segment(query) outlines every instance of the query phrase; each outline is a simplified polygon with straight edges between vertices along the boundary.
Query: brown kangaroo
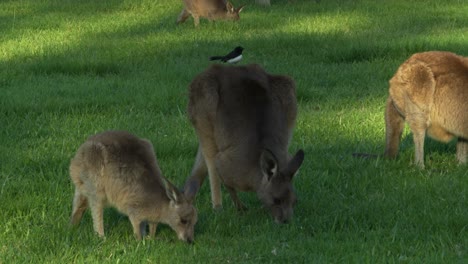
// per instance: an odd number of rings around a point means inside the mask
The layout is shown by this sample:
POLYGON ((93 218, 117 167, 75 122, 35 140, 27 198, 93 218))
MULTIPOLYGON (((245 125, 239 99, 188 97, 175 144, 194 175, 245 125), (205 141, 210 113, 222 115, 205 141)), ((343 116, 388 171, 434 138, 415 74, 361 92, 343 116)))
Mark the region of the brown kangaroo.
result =
POLYGON ((123 131, 107 131, 91 137, 79 148, 75 156, 71 161, 70 170, 70 175, 75 187, 75 193, 71 218, 71 225, 78 225, 86 208, 90 207, 94 225, 94 229, 100 237, 104 237, 103 214, 103 208, 109 204, 128 216, 131 222, 135 236, 139 240, 145 236, 148 223, 151 237, 155 235, 157 224, 161 222, 169 225, 177 234, 181 240, 191 243, 194 237, 194 229, 197 219, 197 213, 190 199, 186 199, 185 195, 181 193, 166 179, 162 175, 157 163, 152 144, 147 139, 142 139, 123 131))
POLYGON ((238 210, 246 209, 237 196, 236 191, 254 191, 265 206, 269 209, 276 222, 285 223, 292 217, 294 205, 296 201, 292 183, 293 177, 303 162, 304 152, 300 149, 292 159, 288 153, 288 146, 292 136, 297 112, 297 106, 294 80, 286 76, 272 75, 266 73, 259 65, 233 66, 213 65, 196 77, 190 85, 189 94, 188 114, 199 140, 199 148, 192 172, 184 188, 187 195, 194 195, 202 184, 208 172, 210 181, 212 204, 215 209, 221 208, 221 180, 224 184, 238 210))
POLYGON ((229 1, 223 0, 183 0, 184 5, 183 9, 179 15, 177 21, 178 24, 183 23, 190 15, 194 18, 194 22, 195 26, 199 26, 199 18, 202 17, 206 18, 210 20, 217 20, 221 19, 228 20, 234 20, 236 21, 240 19, 239 14, 245 6, 242 6, 236 9, 229 1))
POLYGON ((396 73, 390 81, 389 96, 387 100, 385 116, 386 126, 386 142, 385 157, 396 158, 405 121, 408 123, 412 132, 415 146, 415 164, 424 169, 424 140, 426 132, 430 137, 443 142, 448 142, 454 138, 458 138, 457 147, 457 158, 460 163, 466 163, 468 151, 468 59, 449 52, 431 51, 413 55, 399 67, 396 73))

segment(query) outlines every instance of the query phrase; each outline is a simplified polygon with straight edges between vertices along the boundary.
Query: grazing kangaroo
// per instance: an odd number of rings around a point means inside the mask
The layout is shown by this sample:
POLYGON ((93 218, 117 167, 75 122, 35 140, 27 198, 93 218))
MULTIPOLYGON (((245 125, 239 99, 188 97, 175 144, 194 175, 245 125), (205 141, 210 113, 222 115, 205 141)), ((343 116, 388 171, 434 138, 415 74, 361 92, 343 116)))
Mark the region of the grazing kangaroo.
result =
POLYGON ((177 21, 178 24, 183 23, 190 15, 194 18, 194 22, 195 26, 199 26, 199 18, 202 17, 206 18, 210 20, 217 20, 221 19, 228 20, 234 20, 236 21, 240 19, 239 14, 245 6, 242 6, 236 9, 229 1, 223 0, 183 0, 184 5, 183 9, 179 15, 177 21))
POLYGON ((287 222, 292 216, 296 200, 292 183, 293 177, 303 162, 304 152, 300 149, 292 159, 288 153, 288 146, 292 136, 297 112, 297 106, 294 80, 288 77, 268 74, 259 65, 252 65, 235 67, 231 66, 213 65, 197 76, 190 85, 188 111, 189 118, 195 129, 199 140, 199 148, 192 172, 184 188, 187 195, 196 194, 208 173, 211 187, 212 203, 215 209, 221 208, 221 180, 224 184, 238 210, 246 209, 237 196, 237 191, 254 191, 265 206, 269 209, 276 222, 281 223, 287 222))
POLYGON ((399 67, 396 73, 390 81, 389 96, 387 100, 385 116, 386 126, 386 142, 385 157, 396 158, 405 121, 408 123, 412 132, 415 145, 415 164, 424 169, 424 140, 426 132, 430 137, 443 142, 448 142, 454 138, 458 138, 457 147, 457 158, 460 163, 466 163, 468 151, 468 59, 449 52, 430 51, 432 52, 417 53, 412 56, 399 67))
POLYGON ((89 138, 78 150, 70 165, 70 175, 75 187, 75 193, 71 218, 71 224, 75 226, 79 223, 86 208, 90 207, 94 225, 94 229, 100 237, 104 237, 103 210, 106 205, 111 205, 129 217, 135 235, 138 240, 145 236, 147 223, 149 225, 150 235, 154 237, 158 222, 166 223, 175 231, 181 240, 191 243, 194 237, 194 229, 197 219, 197 213, 190 199, 186 199, 185 195, 181 193, 166 179, 162 175, 157 163, 152 144, 148 140, 142 139, 123 131, 107 131, 89 138))

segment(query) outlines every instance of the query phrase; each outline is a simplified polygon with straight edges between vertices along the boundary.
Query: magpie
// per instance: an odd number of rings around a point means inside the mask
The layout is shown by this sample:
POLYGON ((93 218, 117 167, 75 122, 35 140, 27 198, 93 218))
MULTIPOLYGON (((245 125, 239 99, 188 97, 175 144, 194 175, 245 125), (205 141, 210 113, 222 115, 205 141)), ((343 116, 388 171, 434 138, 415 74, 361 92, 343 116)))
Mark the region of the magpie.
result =
POLYGON ((214 56, 210 57, 210 59, 211 61, 216 60, 220 60, 223 62, 231 63, 235 63, 239 62, 242 58, 242 54, 243 48, 240 46, 238 46, 232 51, 226 55, 224 56, 214 56))

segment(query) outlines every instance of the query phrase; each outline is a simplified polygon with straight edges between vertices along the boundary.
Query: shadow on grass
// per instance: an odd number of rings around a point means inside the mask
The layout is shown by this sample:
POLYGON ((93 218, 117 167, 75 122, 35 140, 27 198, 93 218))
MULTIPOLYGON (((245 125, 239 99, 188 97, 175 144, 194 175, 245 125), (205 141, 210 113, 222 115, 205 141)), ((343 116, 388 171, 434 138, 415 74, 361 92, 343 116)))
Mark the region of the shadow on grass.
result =
MULTIPOLYGON (((58 28, 77 25, 77 20, 98 21, 91 24, 97 27, 96 32, 91 29, 78 32, 79 38, 62 49, 54 48, 58 43, 49 43, 44 54, 12 57, 3 63, 0 83, 11 84, 12 77, 20 79, 24 76, 84 76, 98 77, 89 82, 107 82, 107 77, 135 75, 137 79, 154 75, 160 86, 176 85, 183 91, 194 75, 209 65, 208 56, 231 49, 234 42, 249 47, 246 52, 246 63, 260 63, 270 70, 292 75, 298 82, 298 95, 300 101, 332 103, 347 107, 347 102, 368 97, 382 96, 388 88, 385 84, 398 65, 412 53, 432 49, 450 50, 461 53, 466 50, 466 45, 449 41, 433 42, 425 40, 425 36, 443 29, 463 29, 468 23, 468 17, 450 13, 460 4, 446 4, 445 8, 433 9, 422 4, 399 1, 390 4, 347 1, 323 1, 319 4, 301 0, 291 4, 286 1, 280 1, 269 9, 253 6, 244 15, 239 23, 221 22, 212 23, 202 22, 199 29, 194 29, 191 19, 181 26, 174 25, 181 4, 167 4, 168 12, 158 11, 158 4, 147 1, 133 5, 120 0, 101 2, 82 0, 77 3, 72 1, 28 2, 23 13, 11 11, 0 18, 0 24, 8 24, 6 35, 12 39, 20 37, 21 32, 36 32, 51 25, 58 28), (142 16, 141 21, 128 20, 115 27, 109 27, 105 30, 98 27, 99 23, 109 19, 117 19, 123 12, 133 8, 144 10, 146 5, 158 12, 153 16, 142 16), (59 14, 66 18, 59 22, 52 19, 59 14), (305 25, 298 31, 294 31, 293 25, 305 25), (374 65, 387 68, 375 70, 374 65), (320 25, 328 30, 320 31, 320 25), (414 7, 422 9, 415 13, 414 7), (166 78, 157 78, 164 75, 170 76, 166 78), (376 71, 378 77, 372 77, 376 71), (272 19, 264 18, 271 15, 272 19)), ((136 95, 129 89, 112 89, 118 92, 118 100, 136 95)), ((77 107, 91 107, 88 103, 77 107)), ((64 96, 80 96, 72 93, 64 96)), ((168 94, 179 92, 170 90, 168 94)), ((70 101, 63 100, 64 105, 70 101)))
MULTIPOLYGON (((18 58, 8 61, 7 64, 24 66, 35 74, 50 74, 91 75, 122 74, 131 70, 134 65, 145 64, 152 60, 184 57, 205 60, 211 55, 215 54, 216 47, 227 46, 231 48, 233 39, 238 37, 243 23, 253 28, 244 30, 254 32, 255 38, 240 38, 244 46, 263 46, 263 51, 253 51, 260 63, 264 61, 269 64, 278 48, 287 53, 287 49, 301 49, 303 54, 299 54, 299 58, 291 57, 292 61, 309 56, 312 64, 321 62, 342 64, 372 61, 379 59, 403 59, 415 52, 431 49, 439 49, 459 51, 467 50, 461 43, 449 43, 437 44, 418 39, 453 21, 453 16, 449 16, 449 10, 431 10, 422 14, 404 10, 392 19, 391 25, 384 25, 388 20, 379 20, 379 12, 389 12, 380 7, 381 3, 369 4, 357 3, 353 1, 324 1, 320 3, 309 3, 303 0, 293 4, 283 1, 269 9, 253 6, 240 25, 232 26, 235 34, 225 41, 210 40, 205 29, 198 29, 200 33, 195 33, 190 19, 186 24, 178 26, 174 24, 178 8, 173 6, 164 16, 155 15, 153 19, 144 19, 140 22, 120 28, 113 28, 106 32, 86 32, 80 36, 80 40, 69 47, 64 52, 56 51, 37 57, 23 58, 18 58), (308 29, 303 32, 288 32, 291 24, 308 24, 312 26, 323 17, 336 21, 337 25, 327 33, 308 29), (386 35, 395 35, 389 39, 391 43, 376 39, 374 43, 368 39, 374 36, 385 38, 386 35), (154 34, 167 36, 167 40, 149 39, 154 34), (176 34, 201 35, 192 39, 177 36, 176 34), (264 19, 268 15, 281 19, 264 19), (271 35, 271 27, 276 29, 271 35), (267 34, 255 34, 262 31, 267 34), (129 43, 123 46, 117 43, 129 43)), ((112 14, 118 16, 119 12, 132 7, 119 0, 104 3, 85 0, 78 3, 68 1, 61 3, 52 1, 40 4, 30 4, 34 17, 8 14, 2 18, 5 24, 16 18, 16 25, 9 27, 11 32, 39 29, 33 25, 42 24, 46 27, 56 23, 61 27, 73 20, 99 20, 103 14, 113 19, 112 14), (53 17, 58 14, 67 16, 62 22, 54 22, 53 17)), ((225 27, 225 23, 202 23, 201 27, 217 30, 225 27)), ((468 24, 468 17, 456 18, 460 28, 468 24)), ((397 3, 389 8, 394 9, 407 6, 401 3, 397 3)), ((199 70, 198 66, 192 64, 190 71, 199 70)), ((408 5, 414 8, 423 4, 408 5)), ((295 69, 293 61, 291 69, 295 69)))

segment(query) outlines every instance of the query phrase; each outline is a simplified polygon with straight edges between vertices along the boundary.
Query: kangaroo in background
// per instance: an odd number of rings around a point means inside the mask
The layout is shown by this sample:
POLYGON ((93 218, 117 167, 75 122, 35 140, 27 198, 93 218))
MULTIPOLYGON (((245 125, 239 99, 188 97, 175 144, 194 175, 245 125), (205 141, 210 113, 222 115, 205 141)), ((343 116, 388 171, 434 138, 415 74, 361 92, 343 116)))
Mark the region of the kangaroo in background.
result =
POLYGON ((199 26, 199 18, 202 17, 206 18, 210 20, 217 20, 221 19, 228 20, 234 20, 236 21, 240 19, 239 14, 245 6, 242 6, 236 9, 229 1, 223 0, 183 0, 184 5, 183 9, 179 15, 177 21, 178 24, 185 22, 190 15, 194 18, 194 22, 195 26, 199 26))
POLYGON ((100 237, 104 237, 103 210, 106 205, 111 205, 129 217, 135 235, 138 240, 145 236, 147 223, 149 226, 150 235, 154 237, 158 222, 166 223, 175 231, 181 240, 191 243, 194 237, 194 229, 197 219, 197 213, 190 199, 186 199, 185 195, 181 193, 166 179, 162 175, 157 163, 152 144, 147 139, 142 139, 123 131, 108 131, 90 137, 78 150, 75 156, 71 161, 70 170, 71 179, 75 186, 75 192, 71 220, 71 225, 78 225, 86 208, 90 207, 94 225, 94 229, 100 237))
POLYGON ((389 96, 387 100, 385 116, 386 126, 386 142, 385 157, 396 158, 405 121, 408 123, 412 132, 415 145, 415 164, 424 169, 424 140, 426 132, 430 137, 443 142, 448 142, 454 138, 458 138, 457 147, 457 158, 460 163, 466 163, 468 152, 468 59, 449 52, 430 51, 430 52, 417 53, 413 55, 399 67, 396 73, 390 81, 389 96))
POLYGON ((287 151, 293 132, 297 111, 295 84, 293 80, 287 76, 271 75, 265 72, 259 65, 235 66, 213 65, 194 78, 189 88, 188 116, 194 127, 199 140, 199 147, 192 173, 185 185, 184 190, 188 196, 196 194, 208 172, 210 183, 213 208, 217 209, 222 207, 221 192, 221 181, 224 183, 237 209, 241 210, 246 209, 237 196, 237 191, 253 191, 270 211, 276 222, 285 223, 293 216, 293 206, 296 200, 292 183, 293 177, 303 162, 304 153, 301 149, 291 158, 287 151))

